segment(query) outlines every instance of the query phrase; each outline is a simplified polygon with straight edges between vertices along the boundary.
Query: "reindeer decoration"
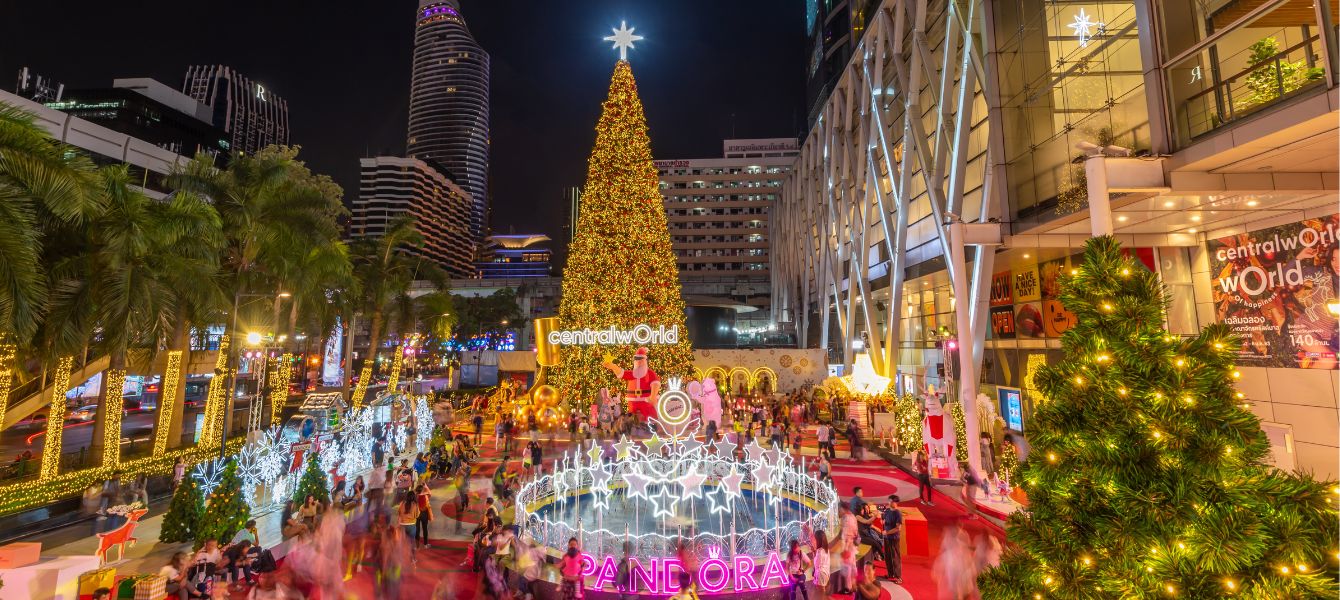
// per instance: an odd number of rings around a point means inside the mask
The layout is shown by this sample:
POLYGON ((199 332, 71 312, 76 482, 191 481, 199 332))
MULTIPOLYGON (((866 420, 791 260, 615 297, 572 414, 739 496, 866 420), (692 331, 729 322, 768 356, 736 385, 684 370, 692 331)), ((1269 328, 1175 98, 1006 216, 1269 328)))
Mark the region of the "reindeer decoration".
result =
POLYGON ((99 545, 96 554, 100 560, 100 564, 107 564, 106 554, 114 545, 118 551, 118 561, 123 560, 125 548, 129 545, 133 545, 137 540, 132 534, 140 519, 148 513, 148 509, 143 507, 138 502, 128 505, 114 507, 107 512, 114 514, 121 514, 127 517, 127 522, 114 530, 104 533, 98 533, 99 545))

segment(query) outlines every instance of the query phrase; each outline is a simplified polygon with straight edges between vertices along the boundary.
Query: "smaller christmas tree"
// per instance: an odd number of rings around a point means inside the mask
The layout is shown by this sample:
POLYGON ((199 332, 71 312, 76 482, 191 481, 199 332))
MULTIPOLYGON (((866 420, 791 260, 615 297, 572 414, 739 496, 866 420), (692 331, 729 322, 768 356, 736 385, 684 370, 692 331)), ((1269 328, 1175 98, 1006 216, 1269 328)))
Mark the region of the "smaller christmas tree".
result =
POLYGON ((178 486, 174 493, 163 523, 159 538, 161 542, 174 543, 193 540, 200 529, 204 508, 202 494, 194 478, 187 476, 178 486))
POLYGON ((903 394, 896 403, 896 421, 898 425, 897 435, 900 451, 905 454, 913 453, 921 448, 923 443, 921 406, 917 398, 911 394, 903 394))
POLYGON ((225 544, 240 530, 251 517, 249 507, 246 503, 241 490, 242 484, 235 461, 229 460, 223 471, 219 485, 209 495, 206 512, 201 520, 199 530, 195 540, 197 548, 203 545, 205 540, 213 539, 225 544))
POLYGON ((330 499, 326 474, 320 469, 318 457, 313 453, 306 458, 306 467, 297 485, 293 498, 294 502, 300 505, 305 503, 307 496, 311 495, 323 504, 329 504, 330 499))

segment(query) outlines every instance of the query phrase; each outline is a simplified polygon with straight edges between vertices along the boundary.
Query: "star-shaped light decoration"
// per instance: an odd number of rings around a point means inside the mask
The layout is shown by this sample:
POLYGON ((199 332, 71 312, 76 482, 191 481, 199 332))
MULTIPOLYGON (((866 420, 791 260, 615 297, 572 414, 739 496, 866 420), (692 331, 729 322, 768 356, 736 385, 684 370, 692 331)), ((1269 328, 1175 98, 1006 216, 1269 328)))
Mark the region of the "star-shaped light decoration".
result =
POLYGON ((598 445, 593 445, 586 453, 590 460, 592 465, 600 464, 603 453, 603 449, 598 445))
POLYGON ((711 514, 728 513, 733 509, 734 497, 724 486, 715 486, 705 495, 709 502, 711 514))
POLYGON ((665 442, 655 433, 653 433, 651 438, 643 442, 644 445, 648 454, 652 456, 661 456, 665 442))
POLYGON ((681 486, 683 490, 682 498, 701 498, 703 494, 701 485, 706 481, 706 476, 694 470, 685 474, 678 478, 678 482, 681 486))
POLYGON ((619 50, 621 61, 627 61, 627 50, 633 48, 633 43, 644 39, 644 37, 639 35, 634 35, 635 28, 628 28, 625 21, 621 21, 621 27, 618 29, 612 29, 613 35, 605 37, 604 40, 612 42, 614 49, 619 50))
POLYGON ((757 462, 763 460, 767 452, 765 448, 759 444, 757 439, 754 439, 746 448, 748 460, 757 462))
POLYGON ((737 447, 736 443, 729 440, 724 436, 723 436, 712 444, 716 451, 718 457, 729 458, 733 456, 737 447))
POLYGON ((760 490, 770 489, 774 487, 774 483, 772 479, 775 469, 772 465, 765 463, 760 463, 753 467, 752 472, 755 489, 760 490))
POLYGON ((603 466, 592 470, 593 482, 591 488, 593 499, 593 503, 597 511, 602 510, 608 510, 612 491, 608 485, 613 475, 603 466))
POLYGON ((628 440, 627 436, 625 435, 620 438, 620 441, 613 445, 617 453, 617 459, 622 460, 628 458, 630 454, 630 450, 635 447, 635 443, 628 440))
POLYGON ((657 493, 653 495, 649 498, 653 505, 654 509, 654 518, 662 518, 660 517, 673 518, 676 516, 676 511, 679 500, 678 496, 670 492, 669 486, 662 486, 657 493))
POLYGON ((721 478, 721 487, 727 490, 731 497, 738 497, 742 496, 742 491, 743 475, 738 473, 733 473, 721 478))
POLYGON ((628 497, 633 498, 637 497, 648 498, 647 491, 647 486, 651 483, 651 479, 645 476, 635 473, 629 473, 623 476, 625 481, 628 485, 628 497))
POLYGON ((686 454, 690 454, 694 452, 705 445, 700 441, 693 437, 689 437, 678 441, 678 450, 686 454))
POLYGON ((1085 47, 1096 31, 1101 32, 1106 24, 1102 22, 1092 21, 1091 16, 1087 14, 1084 8, 1080 8, 1074 18, 1073 22, 1066 26, 1073 30, 1078 39, 1080 47, 1085 47))

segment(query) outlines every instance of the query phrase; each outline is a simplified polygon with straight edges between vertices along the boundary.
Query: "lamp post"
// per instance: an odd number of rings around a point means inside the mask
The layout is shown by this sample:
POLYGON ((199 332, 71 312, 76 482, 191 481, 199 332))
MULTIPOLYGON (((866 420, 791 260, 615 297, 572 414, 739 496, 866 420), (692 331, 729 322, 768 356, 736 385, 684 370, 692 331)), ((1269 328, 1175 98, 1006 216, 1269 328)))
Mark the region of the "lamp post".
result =
MULTIPOLYGON (((226 458, 226 444, 229 436, 233 404, 236 397, 236 381, 239 358, 239 344, 233 343, 229 347, 230 355, 229 360, 227 398, 224 403, 224 413, 222 417, 220 440, 220 458, 226 458)), ((229 330, 231 335, 236 336, 238 329, 238 314, 242 306, 241 299, 246 298, 253 300, 273 297, 278 304, 279 299, 291 297, 291 293, 280 291, 274 295, 253 293, 235 293, 232 311, 232 325, 229 330)), ((260 345, 261 334, 255 332, 247 333, 246 340, 250 346, 260 345)), ((256 407, 253 402, 252 411, 256 407)))

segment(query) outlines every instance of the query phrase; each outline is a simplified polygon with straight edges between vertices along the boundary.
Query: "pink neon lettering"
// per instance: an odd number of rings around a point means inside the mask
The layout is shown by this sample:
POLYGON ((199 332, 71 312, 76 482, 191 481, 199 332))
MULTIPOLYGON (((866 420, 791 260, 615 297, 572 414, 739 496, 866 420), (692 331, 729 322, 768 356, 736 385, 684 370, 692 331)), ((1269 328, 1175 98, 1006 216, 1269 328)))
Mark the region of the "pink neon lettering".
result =
POLYGON ((735 570, 734 581, 734 590, 738 592, 760 589, 754 578, 753 572, 756 566, 754 561, 750 556, 737 555, 734 559, 735 570))
POLYGON ((763 575, 762 587, 768 587, 770 581, 776 578, 778 586, 784 586, 791 582, 786 574, 784 566, 780 558, 776 552, 771 552, 769 556, 763 575))
POLYGON ((583 578, 595 574, 596 570, 596 562, 593 556, 589 554, 583 553, 581 555, 581 574, 583 578))
POLYGON ((603 563, 597 572, 597 576, 592 589, 600 589, 609 583, 615 583, 617 579, 617 567, 613 556, 606 556, 603 563))
POLYGON ((674 593, 680 590, 677 572, 681 573, 685 572, 682 561, 676 558, 665 558, 661 560, 662 568, 662 589, 657 593, 674 593))
POLYGON ((651 559, 651 567, 650 571, 643 567, 638 559, 632 558, 630 562, 630 578, 635 589, 639 586, 655 593, 660 593, 660 574, 656 559, 651 559))
POLYGON ((698 582, 704 592, 711 593, 715 593, 724 590, 730 579, 729 566, 726 562, 718 558, 712 558, 703 562, 699 568, 698 577, 698 582), (716 567, 720 579, 714 582, 709 575, 711 567, 716 567))

